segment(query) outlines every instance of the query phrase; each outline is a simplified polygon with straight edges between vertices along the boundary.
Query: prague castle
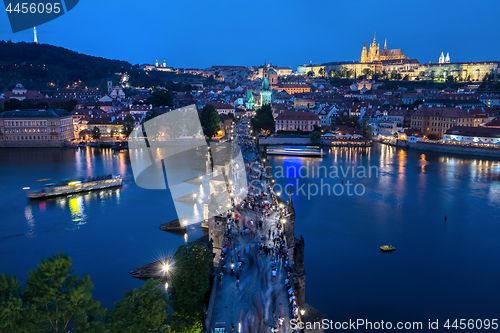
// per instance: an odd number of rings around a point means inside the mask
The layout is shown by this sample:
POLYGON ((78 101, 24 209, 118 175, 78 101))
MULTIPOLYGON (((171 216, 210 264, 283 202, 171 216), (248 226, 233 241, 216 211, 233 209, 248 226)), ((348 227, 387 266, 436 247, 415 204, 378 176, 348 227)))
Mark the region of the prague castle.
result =
POLYGON ((379 61, 392 60, 403 60, 408 58, 403 54, 402 49, 395 49, 387 50, 387 40, 385 40, 384 49, 381 51, 378 43, 377 45, 376 34, 375 35, 373 41, 370 45, 368 52, 366 46, 366 41, 364 44, 361 55, 361 63, 370 63, 379 61))
POLYGON ((302 74, 313 72, 315 76, 328 76, 332 71, 343 72, 350 72, 350 78, 360 75, 379 73, 398 73, 410 80, 432 80, 437 79, 443 81, 447 80, 451 77, 457 81, 481 81, 486 78, 495 80, 499 80, 499 61, 465 62, 451 62, 449 53, 445 56, 443 52, 436 63, 420 64, 417 59, 411 59, 404 54, 401 49, 387 49, 387 41, 385 41, 384 48, 381 50, 376 38, 376 33, 368 49, 365 42, 362 49, 360 61, 329 62, 320 64, 310 64, 298 66, 297 73, 302 74))

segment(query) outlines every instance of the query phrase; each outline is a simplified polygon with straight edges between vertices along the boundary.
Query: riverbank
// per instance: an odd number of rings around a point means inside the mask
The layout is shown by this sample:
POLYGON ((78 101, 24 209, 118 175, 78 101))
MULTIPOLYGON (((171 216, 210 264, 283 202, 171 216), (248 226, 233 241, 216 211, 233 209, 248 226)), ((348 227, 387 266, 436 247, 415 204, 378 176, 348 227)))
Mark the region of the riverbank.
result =
MULTIPOLYGON (((371 146, 372 140, 364 138, 344 138, 326 137, 322 137, 316 145, 330 147, 330 146, 337 147, 362 147, 371 146)), ((266 138, 259 138, 259 145, 263 146, 278 145, 308 146, 314 145, 309 137, 270 137, 266 138)))
POLYGON ((393 146, 418 150, 427 151, 450 154, 456 154, 474 156, 489 157, 500 158, 500 149, 478 147, 464 146, 445 144, 437 142, 409 142, 406 140, 401 140, 397 139, 399 140, 389 141, 379 140, 378 142, 388 145, 393 146))

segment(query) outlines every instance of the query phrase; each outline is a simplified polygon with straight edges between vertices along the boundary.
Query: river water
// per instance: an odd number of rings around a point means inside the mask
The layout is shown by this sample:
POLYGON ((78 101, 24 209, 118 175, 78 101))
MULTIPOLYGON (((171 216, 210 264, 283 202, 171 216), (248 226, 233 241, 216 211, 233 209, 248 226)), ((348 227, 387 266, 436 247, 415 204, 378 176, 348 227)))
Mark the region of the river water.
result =
MULTIPOLYGON (((428 320, 464 319, 499 318, 500 274, 500 160, 425 153, 376 144, 371 148, 335 148, 322 158, 270 157, 278 186, 292 185, 292 198, 296 213, 296 237, 305 237, 306 301, 324 313, 329 320, 344 321, 362 318, 374 321, 422 321, 426 327, 428 320), (378 247, 389 243, 397 247, 395 252, 382 253, 378 247)), ((142 265, 173 254, 178 246, 203 236, 200 226, 190 226, 186 235, 166 233, 158 229, 161 224, 177 218, 169 191, 140 189, 134 182, 128 154, 107 149, 82 148, 76 149, 26 149, 0 149, 0 272, 15 275, 24 281, 28 270, 34 268, 40 259, 62 250, 70 255, 77 273, 88 273, 95 284, 94 297, 108 307, 121 298, 123 291, 140 286, 143 282, 131 277, 128 272, 142 265), (40 188, 44 183, 36 181, 44 178, 57 179, 111 174, 122 174, 125 184, 122 188, 39 201, 29 202, 22 191, 23 187, 40 188)))
POLYGON ((439 319, 440 330, 447 319, 491 319, 500 317, 500 161, 406 150, 375 143, 372 148, 333 148, 322 158, 270 157, 275 176, 282 170, 277 182, 282 187, 292 183, 292 197, 296 215, 295 236, 305 238, 306 301, 324 313, 329 320, 342 321, 361 319, 376 321, 421 321, 426 329, 429 320, 439 319), (379 246, 391 243, 397 250, 389 253, 381 252, 379 246), (320 178, 316 175, 319 166, 327 167, 329 172, 326 178, 323 167, 320 178), (371 178, 367 170, 364 179, 362 170, 372 168, 371 178), (314 186, 325 186, 322 195, 314 186), (352 184, 349 197, 346 185, 348 181, 352 184), (332 185, 329 196, 325 184, 332 185), (342 171, 331 173, 335 168, 342 171), (352 167, 356 170, 353 178, 352 167), (294 174, 302 166, 303 170, 294 174))

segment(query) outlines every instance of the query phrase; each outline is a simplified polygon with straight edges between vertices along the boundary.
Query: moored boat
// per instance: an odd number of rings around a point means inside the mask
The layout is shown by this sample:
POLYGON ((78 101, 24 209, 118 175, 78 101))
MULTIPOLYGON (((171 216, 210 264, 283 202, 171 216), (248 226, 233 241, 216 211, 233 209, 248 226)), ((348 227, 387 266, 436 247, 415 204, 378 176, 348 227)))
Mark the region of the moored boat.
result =
POLYGON ((274 155, 297 156, 303 156, 308 157, 319 156, 323 156, 324 154, 321 149, 322 148, 317 147, 305 146, 274 146, 272 147, 268 147, 266 151, 267 155, 274 155))
POLYGON ((60 181, 56 183, 46 184, 42 190, 32 191, 28 188, 25 188, 27 197, 30 199, 38 199, 78 193, 120 186, 122 185, 122 178, 118 175, 106 175, 104 176, 100 176, 88 178, 79 178, 60 181))

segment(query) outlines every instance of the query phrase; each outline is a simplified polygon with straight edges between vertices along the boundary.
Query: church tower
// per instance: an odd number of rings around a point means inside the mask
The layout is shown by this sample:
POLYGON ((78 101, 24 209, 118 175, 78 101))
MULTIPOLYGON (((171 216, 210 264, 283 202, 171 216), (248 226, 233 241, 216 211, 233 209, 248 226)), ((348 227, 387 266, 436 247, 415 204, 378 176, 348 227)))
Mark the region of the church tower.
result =
POLYGON ((361 63, 367 63, 369 62, 367 49, 366 46, 366 41, 364 41, 364 43, 361 55, 361 63))
POLYGON ((261 105, 263 106, 269 104, 271 104, 272 100, 272 91, 269 86, 268 78, 266 75, 263 79, 263 81, 260 93, 261 97, 261 105))
POLYGON ((35 26, 33 30, 34 36, 34 43, 37 44, 38 44, 37 33, 36 28, 35 26))
POLYGON ((376 33, 375 32, 374 37, 372 44, 370 46, 368 54, 369 60, 369 62, 379 61, 380 60, 379 51, 379 46, 377 43, 376 37, 376 33))
POLYGON ((158 59, 156 58, 155 66, 158 67, 158 59))
POLYGON ((450 59, 449 52, 448 52, 445 59, 445 63, 450 63, 450 59))
POLYGON ((246 108, 249 110, 253 110, 255 106, 255 101, 253 95, 253 93, 251 89, 247 89, 245 101, 246 108))
POLYGON ((387 50, 387 41, 385 38, 384 50, 387 50))
POLYGON ((166 62, 164 57, 163 62, 163 67, 166 67, 166 62))
POLYGON ((445 63, 445 60, 444 53, 442 52, 439 58, 439 62, 440 64, 445 63))

